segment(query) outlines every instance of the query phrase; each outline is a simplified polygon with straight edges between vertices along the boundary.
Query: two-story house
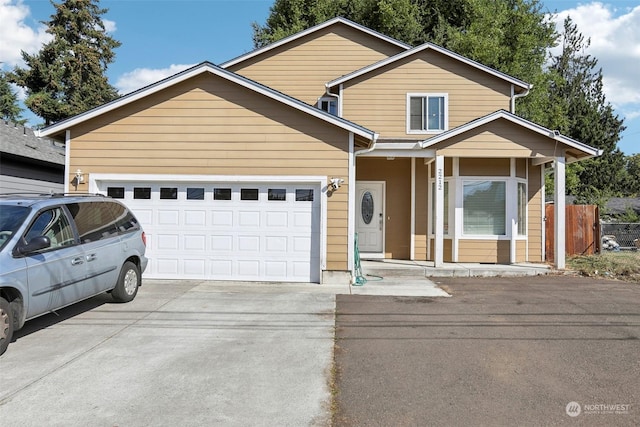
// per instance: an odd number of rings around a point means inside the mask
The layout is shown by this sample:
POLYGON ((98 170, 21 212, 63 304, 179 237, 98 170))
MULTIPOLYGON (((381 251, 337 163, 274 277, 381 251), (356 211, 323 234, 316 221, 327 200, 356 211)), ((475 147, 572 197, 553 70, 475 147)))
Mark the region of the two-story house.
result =
MULTIPOLYGON (((147 231, 150 262, 146 277, 230 280, 323 282, 352 279, 356 242, 363 257, 432 260, 437 268, 447 262, 518 263, 544 261, 544 169, 555 166, 556 194, 564 196, 564 164, 600 154, 598 150, 514 115, 515 100, 529 92, 531 85, 430 43, 415 48, 339 17, 217 66, 205 62, 97 108, 45 128, 40 135, 65 139, 67 152, 66 185, 69 190, 98 192, 122 199, 135 211, 147 231)), ((564 254, 564 227, 556 227, 556 254, 564 254)), ((556 197, 556 222, 564 223, 564 197, 556 197)), ((564 256, 558 256, 557 267, 564 268, 564 256)))

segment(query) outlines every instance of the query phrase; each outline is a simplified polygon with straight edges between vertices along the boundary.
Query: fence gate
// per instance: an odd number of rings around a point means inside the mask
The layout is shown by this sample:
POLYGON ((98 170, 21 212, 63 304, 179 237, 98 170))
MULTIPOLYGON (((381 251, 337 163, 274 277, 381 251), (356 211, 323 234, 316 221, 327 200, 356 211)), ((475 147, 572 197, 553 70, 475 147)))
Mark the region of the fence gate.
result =
MULTIPOLYGON (((567 256, 576 255, 590 255, 600 251, 600 240, 599 211, 597 205, 567 205, 565 213, 565 250, 567 256)), ((545 244, 545 257, 546 261, 553 263, 555 259, 554 249, 555 245, 554 221, 555 217, 553 204, 547 204, 545 208, 545 233, 546 237, 545 244)))

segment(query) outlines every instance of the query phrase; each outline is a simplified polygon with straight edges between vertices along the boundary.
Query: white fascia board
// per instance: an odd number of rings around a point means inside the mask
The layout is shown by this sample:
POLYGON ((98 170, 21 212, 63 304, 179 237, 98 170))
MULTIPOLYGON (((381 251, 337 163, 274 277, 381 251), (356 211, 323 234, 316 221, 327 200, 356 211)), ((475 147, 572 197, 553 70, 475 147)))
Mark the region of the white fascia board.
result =
POLYGON ((326 83, 325 86, 329 88, 345 82, 397 61, 401 60, 409 56, 420 52, 429 49, 436 51, 480 70, 502 79, 514 85, 521 87, 526 90, 530 90, 532 85, 470 59, 444 48, 428 42, 411 49, 407 50, 391 57, 382 60, 369 66, 363 68, 326 83))
POLYGON ((579 150, 591 156, 598 156, 602 154, 602 150, 600 150, 565 136, 532 122, 508 112, 503 109, 488 115, 425 140, 420 143, 421 147, 428 148, 457 135, 499 119, 506 119, 513 123, 526 128, 541 135, 546 136, 568 146, 579 150))
POLYGON ((404 49, 410 49, 411 46, 393 38, 385 35, 349 20, 341 17, 337 17, 324 22, 265 46, 242 55, 220 64, 220 68, 227 68, 259 55, 296 40, 310 34, 328 27, 337 23, 342 23, 356 29, 388 42, 404 49))
POLYGON ((391 143, 377 142, 374 150, 359 154, 360 157, 377 157, 422 158, 429 158, 435 156, 435 150, 421 148, 419 142, 391 143))
POLYGON ((354 123, 336 116, 251 80, 239 75, 223 69, 210 63, 206 62, 161 81, 111 102, 50 126, 40 131, 40 136, 47 136, 67 129, 80 123, 108 112, 145 97, 205 72, 213 74, 299 110, 358 135, 373 140, 377 139, 378 134, 354 123))

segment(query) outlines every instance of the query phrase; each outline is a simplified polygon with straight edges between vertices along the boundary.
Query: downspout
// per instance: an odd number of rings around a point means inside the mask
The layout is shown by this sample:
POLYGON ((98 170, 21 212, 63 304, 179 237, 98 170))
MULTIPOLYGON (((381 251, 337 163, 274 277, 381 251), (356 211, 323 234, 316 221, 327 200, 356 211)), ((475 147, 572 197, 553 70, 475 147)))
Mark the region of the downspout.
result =
MULTIPOLYGON (((348 220, 348 248, 349 256, 348 265, 351 275, 350 285, 356 282, 356 267, 354 259, 355 255, 355 205, 356 161, 356 157, 373 151, 375 150, 377 141, 379 134, 375 133, 371 142, 370 147, 364 150, 355 151, 355 137, 353 133, 350 133, 349 142, 349 190, 348 203, 349 207, 348 220)), ((330 87, 325 84, 325 93, 327 97, 332 97, 337 99, 338 107, 338 116, 342 118, 342 105, 341 100, 342 84, 340 87, 340 95, 331 92, 330 87)))
POLYGON ((353 248, 350 252, 349 265, 351 272, 351 284, 356 283, 356 266, 354 261, 355 253, 355 202, 356 194, 355 190, 356 178, 356 157, 371 152, 375 150, 377 141, 379 134, 375 133, 373 137, 370 147, 364 150, 355 151, 355 144, 351 144, 349 170, 349 224, 349 248, 353 248))
POLYGON ((330 87, 325 84, 325 96, 328 97, 335 98, 337 102, 337 116, 342 117, 341 97, 339 94, 335 94, 330 92, 330 87))
POLYGON ((515 103, 516 99, 523 97, 528 95, 533 86, 531 84, 526 88, 525 92, 518 94, 515 93, 514 85, 512 83, 511 88, 511 99, 510 112, 515 115, 515 103))

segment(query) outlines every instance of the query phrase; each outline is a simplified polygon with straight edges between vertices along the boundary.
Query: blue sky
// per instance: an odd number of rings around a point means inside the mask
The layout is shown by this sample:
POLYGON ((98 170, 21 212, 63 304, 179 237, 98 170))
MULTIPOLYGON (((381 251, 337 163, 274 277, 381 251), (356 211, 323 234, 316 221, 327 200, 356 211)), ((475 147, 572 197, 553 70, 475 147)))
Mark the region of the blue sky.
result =
MULTIPOLYGON (((103 17, 112 36, 123 44, 116 51, 116 61, 109 66, 108 75, 110 82, 122 92, 126 93, 175 73, 189 66, 206 60, 217 64, 253 50, 251 22, 264 24, 273 0, 102 0, 99 6, 110 9, 103 17)), ((613 105, 617 114, 625 119, 626 130, 619 146, 627 155, 640 153, 640 88, 637 84, 638 68, 640 61, 640 0, 588 1, 560 0, 542 1, 549 11, 557 11, 560 24, 568 13, 586 37, 591 37, 592 46, 588 52, 597 58, 603 70, 607 100, 613 105)), ((0 0, 0 68, 5 70, 20 64, 20 50, 35 53, 47 37, 39 21, 47 21, 54 10, 49 0, 0 0)), ((40 121, 28 115, 28 109, 24 115, 30 118, 29 125, 36 125, 40 121)))

